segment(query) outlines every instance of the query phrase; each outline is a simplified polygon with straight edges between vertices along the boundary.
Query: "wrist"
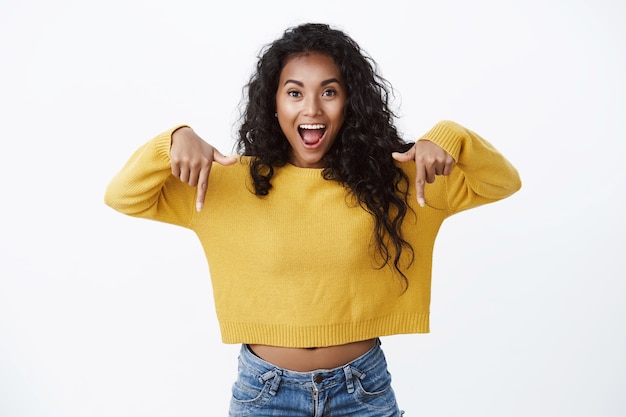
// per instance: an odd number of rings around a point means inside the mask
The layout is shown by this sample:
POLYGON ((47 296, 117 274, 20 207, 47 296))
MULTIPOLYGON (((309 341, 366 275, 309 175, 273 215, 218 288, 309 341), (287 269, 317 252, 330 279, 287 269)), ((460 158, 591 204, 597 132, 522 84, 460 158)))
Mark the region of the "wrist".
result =
POLYGON ((186 125, 180 125, 172 129, 170 136, 170 143, 173 143, 175 139, 184 135, 189 132, 193 132, 193 130, 190 126, 186 125))

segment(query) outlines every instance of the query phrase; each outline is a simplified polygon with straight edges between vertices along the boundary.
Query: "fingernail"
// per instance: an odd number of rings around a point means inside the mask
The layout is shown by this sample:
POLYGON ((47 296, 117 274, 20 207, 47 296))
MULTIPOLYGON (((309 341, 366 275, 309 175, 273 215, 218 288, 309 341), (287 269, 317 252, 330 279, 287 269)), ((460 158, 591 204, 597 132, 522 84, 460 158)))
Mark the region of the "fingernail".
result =
POLYGON ((425 201, 424 198, 420 197, 418 197, 418 204, 422 207, 426 206, 425 205, 425 201))
POLYGON ((203 206, 203 204, 199 202, 197 202, 196 205, 196 211, 199 212, 200 212, 203 206))

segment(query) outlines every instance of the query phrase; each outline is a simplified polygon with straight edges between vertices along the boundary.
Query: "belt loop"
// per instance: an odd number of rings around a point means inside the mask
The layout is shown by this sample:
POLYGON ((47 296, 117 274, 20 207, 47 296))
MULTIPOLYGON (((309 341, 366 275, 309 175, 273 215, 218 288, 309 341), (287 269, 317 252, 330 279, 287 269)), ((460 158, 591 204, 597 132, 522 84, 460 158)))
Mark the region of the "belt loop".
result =
POLYGON ((348 365, 347 365, 343 367, 343 369, 346 379, 346 383, 347 389, 349 394, 352 394, 354 391, 354 387, 352 377, 352 371, 350 366, 348 365))
POLYGON ((365 377, 365 374, 354 368, 349 365, 345 365, 343 369, 346 379, 347 392, 351 394, 355 391, 354 387, 353 378, 355 376, 361 380, 365 377))
POLYGON ((278 369, 274 369, 265 373, 259 377, 259 380, 264 383, 270 380, 272 380, 269 391, 270 395, 275 396, 278 390, 281 381, 282 371, 278 369))

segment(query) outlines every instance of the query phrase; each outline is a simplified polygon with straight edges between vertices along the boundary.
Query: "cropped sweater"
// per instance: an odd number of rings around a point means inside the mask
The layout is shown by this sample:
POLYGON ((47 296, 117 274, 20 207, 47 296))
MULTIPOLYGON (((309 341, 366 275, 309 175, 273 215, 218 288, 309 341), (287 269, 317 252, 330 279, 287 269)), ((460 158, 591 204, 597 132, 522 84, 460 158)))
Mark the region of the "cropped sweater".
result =
POLYGON ((249 170, 249 157, 239 157, 239 163, 228 166, 213 163, 204 208, 198 213, 195 208, 196 188, 183 183, 171 174, 169 154, 173 129, 162 133, 139 148, 106 188, 105 203, 124 214, 173 224, 193 230, 202 244, 208 263, 216 312, 223 343, 251 343, 290 347, 318 347, 342 344, 392 334, 428 332, 433 245, 440 226, 447 217, 463 210, 502 199, 517 191, 522 186, 517 171, 492 145, 473 132, 451 121, 437 123, 421 140, 433 141, 447 151, 457 162, 449 176, 441 176, 425 188, 426 207, 421 207, 415 202, 415 162, 400 163, 410 180, 409 211, 402 226, 405 239, 412 245, 415 253, 414 262, 403 271, 409 280, 407 289, 390 267, 381 267, 372 248, 373 219, 338 182, 323 179, 321 169, 299 168, 289 164, 276 168, 271 191, 264 197, 254 195, 249 170))

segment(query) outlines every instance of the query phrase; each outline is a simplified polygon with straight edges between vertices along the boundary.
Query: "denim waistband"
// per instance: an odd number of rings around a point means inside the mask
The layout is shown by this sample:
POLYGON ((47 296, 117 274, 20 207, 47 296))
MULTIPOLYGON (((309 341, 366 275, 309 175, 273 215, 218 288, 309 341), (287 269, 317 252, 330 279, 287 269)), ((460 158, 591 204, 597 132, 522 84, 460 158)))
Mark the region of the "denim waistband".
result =
POLYGON ((276 391, 280 382, 301 385, 314 385, 320 390, 346 381, 349 393, 353 390, 353 378, 363 379, 368 371, 380 365, 386 366, 385 357, 380 347, 381 343, 378 338, 371 349, 359 357, 344 365, 333 369, 322 369, 306 372, 301 372, 284 369, 276 366, 262 359, 254 354, 246 344, 242 345, 239 361, 240 365, 246 368, 248 375, 253 375, 264 381, 272 380, 272 391, 276 391))

